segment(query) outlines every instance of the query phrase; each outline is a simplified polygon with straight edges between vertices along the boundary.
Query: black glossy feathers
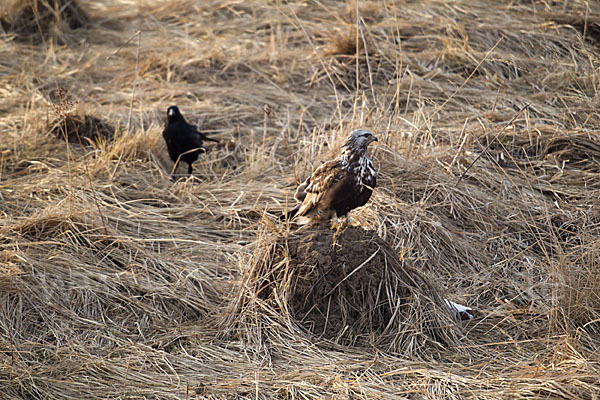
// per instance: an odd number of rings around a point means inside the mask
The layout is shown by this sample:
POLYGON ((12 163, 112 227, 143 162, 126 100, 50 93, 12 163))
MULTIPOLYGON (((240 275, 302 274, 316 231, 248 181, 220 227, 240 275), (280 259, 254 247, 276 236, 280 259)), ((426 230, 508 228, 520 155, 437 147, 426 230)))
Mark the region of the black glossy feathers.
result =
POLYGON ((188 174, 192 175, 192 164, 198 159, 199 155, 207 150, 203 145, 204 141, 218 142, 218 140, 210 138, 198 131, 195 126, 188 124, 180 112, 177 106, 170 106, 167 110, 167 120, 166 125, 163 131, 163 137, 165 140, 170 158, 175 162, 174 171, 175 171, 180 161, 185 161, 188 165, 188 174))

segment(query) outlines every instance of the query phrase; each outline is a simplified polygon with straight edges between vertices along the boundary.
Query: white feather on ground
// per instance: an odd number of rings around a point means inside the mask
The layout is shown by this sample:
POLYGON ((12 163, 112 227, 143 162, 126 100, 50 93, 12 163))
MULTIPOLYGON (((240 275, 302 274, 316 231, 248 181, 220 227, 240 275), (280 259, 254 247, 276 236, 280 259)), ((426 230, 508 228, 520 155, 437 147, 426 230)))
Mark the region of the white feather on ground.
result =
POLYGON ((473 318, 473 315, 469 312, 473 312, 472 308, 444 299, 446 303, 446 305, 451 309, 449 310, 455 311, 462 321, 463 320, 469 320, 473 318))

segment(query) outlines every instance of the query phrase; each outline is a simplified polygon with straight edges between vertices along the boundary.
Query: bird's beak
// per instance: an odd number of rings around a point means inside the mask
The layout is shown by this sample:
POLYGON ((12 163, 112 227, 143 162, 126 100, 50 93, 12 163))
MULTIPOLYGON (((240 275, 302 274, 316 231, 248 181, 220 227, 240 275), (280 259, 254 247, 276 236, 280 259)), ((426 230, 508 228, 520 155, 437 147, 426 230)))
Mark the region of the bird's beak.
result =
POLYGON ((376 141, 378 141, 378 138, 374 136, 372 136, 371 141, 371 142, 376 141))

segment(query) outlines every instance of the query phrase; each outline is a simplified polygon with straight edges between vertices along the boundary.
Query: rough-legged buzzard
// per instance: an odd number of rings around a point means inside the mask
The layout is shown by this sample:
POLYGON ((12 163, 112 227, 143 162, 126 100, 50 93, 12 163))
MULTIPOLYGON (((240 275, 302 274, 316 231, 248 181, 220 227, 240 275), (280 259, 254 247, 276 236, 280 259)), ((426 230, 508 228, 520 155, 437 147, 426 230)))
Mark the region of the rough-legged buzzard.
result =
POLYGON ((292 209, 282 216, 282 219, 286 218, 290 219, 295 217, 296 221, 301 224, 325 222, 335 216, 339 218, 344 216, 350 211, 367 203, 376 185, 376 173, 367 152, 367 146, 377 139, 370 131, 360 129, 352 132, 342 148, 340 156, 334 160, 327 161, 316 169, 296 190, 295 197, 299 203, 292 209))

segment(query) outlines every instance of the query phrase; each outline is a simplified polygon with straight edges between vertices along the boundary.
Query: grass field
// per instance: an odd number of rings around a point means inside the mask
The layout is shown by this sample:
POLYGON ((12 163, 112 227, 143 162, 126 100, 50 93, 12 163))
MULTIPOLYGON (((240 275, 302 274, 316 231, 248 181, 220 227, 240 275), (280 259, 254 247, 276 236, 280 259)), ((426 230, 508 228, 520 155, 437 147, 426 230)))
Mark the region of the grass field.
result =
MULTIPOLYGON (((284 1, 280 0, 131 1, 2 0, 0 20, 0 397, 8 399, 232 399, 236 398, 335 399, 600 399, 600 52, 600 3, 589 0, 284 1), (294 233, 276 218, 293 203, 294 188, 322 161, 331 158, 351 129, 370 128, 380 139, 371 148, 379 185, 367 206, 353 212, 353 220, 372 236, 363 249, 377 242, 403 271, 414 272, 413 300, 417 303, 432 292, 477 310, 472 321, 443 320, 439 311, 416 306, 392 328, 393 343, 370 336, 359 340, 315 334, 290 308, 289 254, 285 243, 294 233), (167 106, 177 104, 188 121, 222 142, 195 163, 195 179, 169 180, 173 166, 161 135, 167 106), (272 280, 271 297, 265 296, 257 282, 272 280), (443 340, 428 330, 431 323, 444 330, 443 340)), ((352 247, 361 263, 373 254, 352 247)))

